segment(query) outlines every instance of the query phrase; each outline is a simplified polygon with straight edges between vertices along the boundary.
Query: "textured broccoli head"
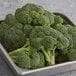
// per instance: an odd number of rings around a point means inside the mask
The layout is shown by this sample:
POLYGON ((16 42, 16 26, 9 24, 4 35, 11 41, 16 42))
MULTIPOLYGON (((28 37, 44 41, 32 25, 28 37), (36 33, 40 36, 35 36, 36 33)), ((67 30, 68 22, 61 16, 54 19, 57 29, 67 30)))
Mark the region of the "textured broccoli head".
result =
POLYGON ((8 14, 7 16, 6 14, 5 23, 11 26, 14 26, 17 22, 17 21, 14 15, 10 14, 8 14))
POLYGON ((30 24, 25 24, 23 27, 23 31, 27 38, 28 38, 30 33, 33 28, 30 24))
POLYGON ((20 23, 25 24, 29 24, 27 23, 32 24, 35 26, 37 25, 40 26, 49 26, 53 24, 54 22, 54 15, 53 14, 49 12, 44 10, 43 7, 33 4, 27 4, 21 8, 17 9, 15 14, 16 18, 20 23))
POLYGON ((64 22, 62 17, 58 15, 56 15, 54 16, 54 20, 55 24, 54 22, 55 25, 59 25, 63 23, 64 22))
POLYGON ((15 50, 11 52, 9 52, 9 54, 15 63, 20 67, 29 69, 30 67, 31 69, 31 65, 30 62, 31 64, 29 54, 29 49, 24 48, 20 48, 20 49, 15 50))
POLYGON ((50 27, 44 26, 35 26, 33 30, 32 30, 30 34, 30 38, 39 38, 37 37, 42 38, 46 36, 51 36, 56 39, 57 39, 58 43, 57 47, 62 50, 63 49, 68 47, 69 45, 69 40, 60 32, 50 27))
POLYGON ((58 43, 57 48, 62 50, 69 47, 69 40, 65 37, 63 35, 58 38, 58 43))
POLYGON ((54 23, 54 14, 49 12, 50 11, 45 10, 45 11, 44 15, 49 19, 50 23, 50 25, 53 25, 54 23))
POLYGON ((30 38, 32 38, 41 37, 41 38, 45 36, 51 36, 57 39, 60 34, 58 33, 60 32, 56 33, 58 32, 54 29, 48 26, 35 26, 32 30, 30 34, 30 38))
POLYGON ((22 29, 23 29, 23 25, 19 23, 16 24, 13 26, 12 27, 8 28, 9 26, 6 24, 8 26, 7 28, 5 28, 6 26, 5 25, 2 25, 4 28, 3 27, 1 32, 1 38, 2 38, 1 42, 3 45, 6 48, 7 51, 11 51, 11 50, 14 50, 22 46, 26 43, 26 35, 24 33, 22 29), (7 28, 8 28, 8 29, 7 28))
POLYGON ((25 24, 30 23, 28 24, 32 23, 33 19, 33 18, 37 18, 39 16, 40 18, 39 14, 43 14, 44 12, 44 11, 43 7, 35 5, 36 4, 27 3, 29 4, 27 4, 21 8, 19 8, 17 9, 15 14, 16 18, 20 23, 25 24))
POLYGON ((47 65, 51 65, 55 64, 55 51, 57 43, 57 40, 51 36, 46 36, 42 39, 41 44, 42 42, 41 50, 43 53, 45 57, 46 62, 47 60, 47 65))
POLYGON ((73 35, 74 35, 74 34, 76 31, 76 26, 73 26, 68 24, 64 26, 68 29, 68 31, 69 33, 73 35))
POLYGON ((7 50, 7 51, 11 51, 21 47, 26 43, 26 39, 28 38, 30 33, 32 29, 32 26, 29 24, 27 24, 23 25, 19 23, 15 23, 14 26, 9 25, 4 22, 2 22, 0 28, 1 28, 0 33, 0 41, 7 50))
POLYGON ((15 14, 16 18, 20 23, 25 24, 29 24, 33 21, 32 20, 31 16, 30 16, 28 11, 25 11, 20 8, 18 9, 17 9, 15 14))
POLYGON ((22 68, 26 69, 24 68, 29 69, 33 69, 37 68, 42 67, 46 64, 45 63, 44 57, 42 53, 37 52, 37 49, 32 48, 27 40, 27 43, 22 47, 11 52, 9 52, 9 54, 15 63, 22 68), (42 60, 41 58, 42 56, 42 60))
POLYGON ((39 62, 38 68, 44 67, 46 65, 45 62, 45 58, 42 52, 38 52, 40 56, 40 64, 39 62))
POLYGON ((68 34, 68 30, 65 25, 62 25, 58 26, 54 26, 54 30, 55 29, 59 31, 64 35, 67 35, 68 34))
POLYGON ((74 26, 69 25, 65 25, 68 30, 68 33, 72 36, 69 38, 73 38, 71 40, 72 44, 72 48, 75 48, 76 50, 76 27, 74 26))
POLYGON ((31 39, 30 44, 32 47, 43 53, 44 56, 47 63, 46 65, 51 65, 55 64, 55 56, 54 58, 55 54, 55 52, 54 54, 57 42, 56 39, 50 36, 46 36, 42 38, 39 38, 31 39))
POLYGON ((41 61, 40 60, 40 56, 36 49, 31 49, 30 60, 31 58, 31 68, 33 68, 33 69, 38 67, 41 61))
POLYGON ((23 10, 31 12, 31 11, 35 11, 39 13, 39 14, 43 14, 44 12, 44 8, 41 6, 35 4, 29 3, 26 4, 26 5, 22 7, 23 10))
POLYGON ((35 28, 31 31, 30 36, 30 45, 34 48, 35 48, 43 53, 46 61, 47 63, 47 65, 51 65, 55 64, 55 56, 54 58, 55 54, 54 54, 57 42, 57 39, 53 38, 50 33, 50 31, 49 29, 48 31, 49 27, 39 26, 35 26, 37 27, 33 27, 35 28), (47 30, 44 29, 48 28, 47 29, 47 30))
POLYGON ((33 25, 46 26, 50 26, 50 21, 48 17, 44 15, 39 15, 37 18, 33 19, 33 25))
POLYGON ((65 25, 61 25, 59 26, 55 26, 54 28, 63 34, 69 41, 69 46, 68 47, 69 49, 73 47, 73 42, 72 35, 68 33, 68 27, 67 29, 65 25))

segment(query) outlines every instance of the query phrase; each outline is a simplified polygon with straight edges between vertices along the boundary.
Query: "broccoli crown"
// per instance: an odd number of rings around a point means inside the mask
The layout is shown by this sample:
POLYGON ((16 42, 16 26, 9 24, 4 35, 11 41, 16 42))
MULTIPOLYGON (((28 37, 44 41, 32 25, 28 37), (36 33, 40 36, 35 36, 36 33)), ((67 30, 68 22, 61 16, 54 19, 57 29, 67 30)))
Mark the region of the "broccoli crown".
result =
POLYGON ((38 68, 40 68, 44 66, 45 66, 45 60, 44 56, 42 52, 38 52, 40 56, 40 62, 38 66, 38 68))
POLYGON ((19 49, 15 50, 14 51, 9 53, 9 54, 15 63, 19 66, 23 68, 25 68, 29 69, 31 66, 30 62, 31 64, 29 54, 30 53, 26 50, 28 49, 22 48, 19 49))
POLYGON ((46 18, 47 16, 50 22, 50 25, 53 25, 54 23, 54 14, 49 12, 50 11, 45 10, 44 16, 45 14, 46 18))
POLYGON ((58 25, 63 23, 64 22, 62 17, 58 15, 54 15, 54 19, 55 23, 53 23, 57 25, 58 23, 58 25))
POLYGON ((69 35, 68 28, 67 29, 65 25, 61 25, 59 26, 55 26, 54 28, 63 34, 69 41, 69 46, 68 47, 69 49, 73 47, 73 42, 72 35, 70 33, 69 35))
POLYGON ((44 11, 43 7, 35 4, 29 3, 26 4, 26 5, 22 7, 23 10, 31 12, 29 11, 35 11, 39 13, 39 14, 43 14, 44 12, 44 11))
POLYGON ((2 35, 3 39, 1 40, 4 40, 0 42, 4 45, 4 46, 6 49, 10 51, 18 48, 22 46, 22 44, 23 46, 26 41, 26 36, 22 30, 23 26, 22 24, 18 23, 8 29, 4 31, 4 28, 3 31, 0 33, 4 34, 2 35))
POLYGON ((19 9, 17 9, 15 14, 16 18, 20 23, 25 24, 30 24, 32 21, 31 15, 30 17, 28 10, 27 12, 23 10, 22 11, 20 7, 19 9))
POLYGON ((35 27, 36 25, 43 26, 49 26, 53 24, 54 22, 54 15, 51 13, 47 11, 46 12, 42 6, 40 6, 33 4, 28 4, 30 3, 27 4, 21 8, 19 8, 17 9, 15 14, 16 18, 20 23, 25 24, 30 23, 28 24, 33 24, 35 27))
POLYGON ((36 49, 32 49, 31 52, 30 59, 31 57, 31 68, 37 68, 39 65, 41 61, 40 60, 40 56, 38 52, 37 53, 36 49))
POLYGON ((5 23, 11 26, 15 25, 17 22, 17 21, 14 15, 10 14, 8 14, 7 16, 6 14, 5 23))
POLYGON ((33 30, 31 31, 30 36, 30 45, 34 48, 35 48, 39 51, 41 51, 44 55, 45 59, 47 63, 47 65, 51 65, 55 64, 54 55, 55 47, 56 49, 57 40, 50 35, 50 31, 49 30, 48 31, 49 27, 47 28, 46 26, 47 30, 45 30, 45 26, 35 26, 33 30))
POLYGON ((71 40, 72 44, 72 48, 76 49, 76 27, 70 25, 66 25, 64 26, 68 29, 68 33, 72 36, 69 38, 73 38, 71 40))
POLYGON ((44 57, 42 53, 39 52, 38 53, 36 49, 30 47, 29 43, 27 42, 24 46, 11 52, 9 52, 9 54, 15 63, 19 66, 25 69, 25 68, 30 69, 32 69, 42 67, 46 64, 45 63, 44 57), (42 60, 41 58, 42 56, 42 60))
POLYGON ((54 65, 55 63, 59 63, 69 61, 75 60, 76 58, 75 53, 76 55, 76 27, 70 25, 70 21, 69 23, 62 15, 55 13, 51 13, 43 8, 43 7, 32 3, 28 3, 22 7, 17 9, 15 13, 15 15, 10 14, 6 15, 5 20, 0 21, 0 42, 6 49, 9 53, 9 54, 15 63, 20 67, 24 69, 33 69, 42 67, 47 66, 54 65))
POLYGON ((25 24, 23 27, 23 31, 25 35, 26 34, 27 39, 28 38, 30 33, 33 28, 30 24, 25 24))

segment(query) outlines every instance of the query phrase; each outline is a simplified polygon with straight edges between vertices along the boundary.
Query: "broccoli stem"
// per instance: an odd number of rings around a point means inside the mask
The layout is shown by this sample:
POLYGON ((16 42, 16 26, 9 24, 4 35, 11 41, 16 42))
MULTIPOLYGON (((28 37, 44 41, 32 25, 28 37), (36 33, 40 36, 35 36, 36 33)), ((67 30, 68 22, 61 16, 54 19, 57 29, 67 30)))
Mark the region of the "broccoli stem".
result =
POLYGON ((26 44, 22 47, 24 48, 29 46, 29 39, 27 39, 26 44))
POLYGON ((46 51, 43 46, 41 46, 41 50, 43 53, 45 57, 45 59, 47 63, 48 66, 55 64, 55 59, 54 55, 51 54, 50 50, 46 51))

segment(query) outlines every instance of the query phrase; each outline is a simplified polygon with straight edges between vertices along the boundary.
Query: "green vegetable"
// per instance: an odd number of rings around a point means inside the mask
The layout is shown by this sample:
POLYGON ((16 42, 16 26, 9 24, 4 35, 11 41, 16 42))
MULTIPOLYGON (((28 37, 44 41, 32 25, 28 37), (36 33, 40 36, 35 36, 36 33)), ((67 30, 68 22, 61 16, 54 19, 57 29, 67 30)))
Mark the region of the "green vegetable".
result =
POLYGON ((37 26, 31 31, 30 36, 30 40, 31 38, 30 43, 33 48, 39 49, 37 50, 40 51, 44 54, 46 62, 47 62, 47 65, 51 65, 55 64, 55 58, 54 60, 55 53, 54 55, 55 51, 55 47, 56 49, 55 45, 57 44, 57 40, 51 36, 50 35, 50 31, 46 30, 45 29, 45 28, 50 29, 48 27, 38 26, 37 26))
POLYGON ((9 53, 9 54, 15 63, 19 66, 25 69, 25 68, 30 69, 32 69, 42 67, 45 65, 44 57, 42 53, 36 51, 38 50, 35 49, 30 47, 28 40, 27 42, 24 46, 9 53))
POLYGON ((53 13, 48 11, 41 6, 31 3, 27 3, 27 4, 16 10, 15 15, 10 14, 6 15, 5 19, 1 21, 0 22, 0 42, 5 48, 17 66, 18 66, 24 69, 33 69, 40 68, 46 66, 54 65, 55 64, 69 61, 73 61, 76 60, 76 26, 74 26, 70 25, 69 21, 62 16, 63 15, 53 13))

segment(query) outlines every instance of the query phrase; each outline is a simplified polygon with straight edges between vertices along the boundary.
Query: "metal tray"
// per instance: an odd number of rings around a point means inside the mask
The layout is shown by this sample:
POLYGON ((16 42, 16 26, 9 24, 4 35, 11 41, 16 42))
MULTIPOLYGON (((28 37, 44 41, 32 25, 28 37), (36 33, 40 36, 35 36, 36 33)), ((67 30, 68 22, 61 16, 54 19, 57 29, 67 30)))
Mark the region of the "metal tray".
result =
MULTIPOLYGON (((9 65, 13 71, 14 71, 17 76, 48 76, 55 75, 59 73, 63 73, 71 71, 76 70, 76 61, 72 61, 59 64, 53 65, 54 66, 49 66, 37 69, 32 70, 22 69, 17 66, 16 65, 12 60, 11 58, 5 49, 0 42, 0 50, 3 56, 3 57, 9 65)), ((55 14, 59 14, 60 15, 65 19, 66 19, 68 23, 74 26, 76 26, 71 22, 72 21, 68 19, 68 17, 63 14, 59 13, 55 13, 55 14)))

